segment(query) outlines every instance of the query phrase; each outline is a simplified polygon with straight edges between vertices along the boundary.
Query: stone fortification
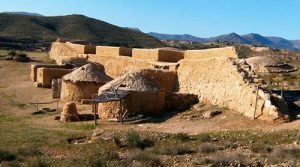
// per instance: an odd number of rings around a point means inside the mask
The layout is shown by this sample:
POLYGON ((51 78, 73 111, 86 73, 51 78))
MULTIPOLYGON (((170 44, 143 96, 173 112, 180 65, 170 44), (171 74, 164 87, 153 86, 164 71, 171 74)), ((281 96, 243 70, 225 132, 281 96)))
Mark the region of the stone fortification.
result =
POLYGON ((184 55, 184 59, 200 59, 216 57, 238 58, 238 56, 234 47, 226 47, 222 48, 217 48, 201 50, 189 50, 185 51, 184 55))
MULTIPOLYGON (((201 101, 207 101, 213 104, 229 108, 241 113, 246 116, 253 117, 254 111, 254 107, 256 96, 256 91, 255 84, 252 84, 248 72, 243 70, 234 59, 220 57, 214 58, 186 60, 181 60, 177 73, 178 77, 178 88, 179 92, 193 94, 197 95, 201 101)), ((255 117, 265 120, 273 120, 283 116, 284 112, 280 112, 276 106, 272 103, 270 95, 265 93, 259 88, 258 94, 255 117)), ((283 102, 283 99, 279 100, 283 102)))
POLYGON ((107 46, 97 46, 96 49, 96 54, 102 56, 127 56, 131 57, 132 55, 132 49, 130 48, 119 47, 107 46))

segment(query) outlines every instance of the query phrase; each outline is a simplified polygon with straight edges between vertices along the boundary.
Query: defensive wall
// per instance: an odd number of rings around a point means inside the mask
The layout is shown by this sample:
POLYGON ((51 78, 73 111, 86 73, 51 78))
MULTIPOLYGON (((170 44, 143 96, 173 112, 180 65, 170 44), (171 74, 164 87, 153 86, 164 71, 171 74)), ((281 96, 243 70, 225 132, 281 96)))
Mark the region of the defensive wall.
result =
POLYGON ((167 92, 176 92, 184 94, 192 94, 198 96, 199 100, 207 102, 234 110, 252 118, 256 109, 255 117, 264 120, 274 120, 283 117, 288 111, 286 104, 282 98, 268 93, 264 93, 263 89, 258 89, 258 95, 256 99, 256 84, 251 76, 252 72, 248 65, 244 63, 240 63, 240 61, 234 47, 229 47, 213 49, 180 51, 176 50, 160 49, 126 49, 118 47, 110 47, 96 46, 96 54, 82 55, 74 53, 61 53, 66 50, 68 52, 73 49, 66 49, 64 43, 54 42, 50 52, 50 56, 59 63, 64 59, 75 59, 79 57, 84 57, 87 61, 96 62, 104 67, 106 74, 114 78, 135 69, 143 69, 144 75, 152 79, 167 92), (154 69, 149 69, 154 62, 164 62, 172 64, 176 68, 172 68, 168 70, 154 69), (257 98, 257 103, 256 108, 254 105, 257 98), (275 106, 275 104, 281 104, 281 106, 275 106))

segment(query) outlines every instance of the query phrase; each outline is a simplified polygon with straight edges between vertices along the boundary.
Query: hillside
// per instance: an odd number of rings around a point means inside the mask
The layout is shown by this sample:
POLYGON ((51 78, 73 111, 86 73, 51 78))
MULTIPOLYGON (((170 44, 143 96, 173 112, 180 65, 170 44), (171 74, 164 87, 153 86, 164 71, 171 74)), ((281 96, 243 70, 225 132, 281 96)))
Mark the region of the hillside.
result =
POLYGON ((232 33, 209 38, 201 38, 194 36, 193 36, 186 34, 182 35, 170 34, 166 34, 154 33, 152 32, 148 34, 158 39, 163 40, 184 40, 204 43, 211 42, 230 42, 243 44, 247 44, 265 46, 275 48, 293 50, 300 50, 300 42, 297 40, 289 40, 279 37, 266 37, 259 34, 252 33, 243 35, 239 35, 235 33, 232 33))
POLYGON ((2 45, 9 43, 20 43, 28 45, 31 44, 44 44, 48 45, 58 38, 64 38, 72 40, 85 40, 97 45, 111 45, 118 46, 141 47, 160 47, 161 43, 156 39, 144 33, 119 27, 108 23, 81 15, 73 15, 50 17, 44 17, 25 15, 0 13, 0 41, 2 45))

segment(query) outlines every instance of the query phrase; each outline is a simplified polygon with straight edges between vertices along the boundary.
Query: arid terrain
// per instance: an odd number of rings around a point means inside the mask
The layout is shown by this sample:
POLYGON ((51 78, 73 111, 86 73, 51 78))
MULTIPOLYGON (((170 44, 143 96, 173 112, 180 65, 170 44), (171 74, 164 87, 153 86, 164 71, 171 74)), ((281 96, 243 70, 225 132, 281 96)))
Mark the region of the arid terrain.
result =
MULTIPOLYGON (((55 112, 37 115, 32 115, 36 110, 35 105, 28 105, 32 102, 46 102, 53 101, 50 89, 35 88, 30 80, 30 63, 24 63, 5 60, 1 56, 0 65, 0 105, 0 158, 2 166, 125 166, 206 166, 210 164, 217 166, 221 165, 230 166, 246 165, 251 166, 268 166, 272 164, 280 164, 284 166, 300 166, 300 119, 285 123, 267 122, 251 119, 231 110, 208 104, 198 104, 187 111, 178 113, 168 112, 159 117, 147 117, 139 121, 120 123, 98 120, 98 125, 94 125, 92 121, 87 121, 63 123, 53 119, 62 111, 63 103, 59 103, 59 109, 55 112), (219 111, 219 114, 211 118, 206 118, 201 115, 209 111, 219 111)), ((40 63, 52 63, 47 53, 27 52, 28 56, 40 63)), ((77 106, 80 114, 92 114, 90 105, 77 106)), ((56 108, 56 103, 39 106, 43 107, 56 108)), ((0 55, 7 52, 1 50, 0 55)))

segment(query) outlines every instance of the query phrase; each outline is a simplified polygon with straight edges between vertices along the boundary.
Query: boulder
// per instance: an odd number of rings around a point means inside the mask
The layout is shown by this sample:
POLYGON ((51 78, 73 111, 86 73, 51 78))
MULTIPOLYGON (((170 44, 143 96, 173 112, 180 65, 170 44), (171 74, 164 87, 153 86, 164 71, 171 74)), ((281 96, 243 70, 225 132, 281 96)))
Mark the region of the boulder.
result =
POLYGON ((65 122, 79 121, 80 120, 77 112, 77 108, 75 103, 71 102, 67 102, 64 106, 63 110, 60 117, 60 121, 65 122))

